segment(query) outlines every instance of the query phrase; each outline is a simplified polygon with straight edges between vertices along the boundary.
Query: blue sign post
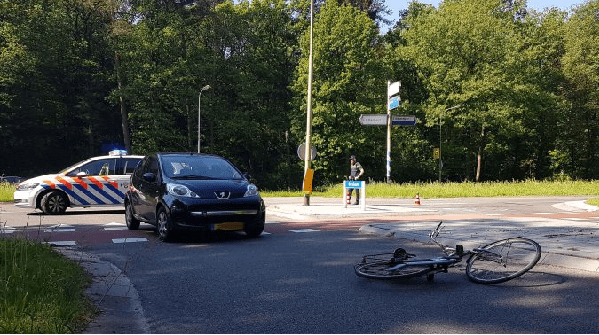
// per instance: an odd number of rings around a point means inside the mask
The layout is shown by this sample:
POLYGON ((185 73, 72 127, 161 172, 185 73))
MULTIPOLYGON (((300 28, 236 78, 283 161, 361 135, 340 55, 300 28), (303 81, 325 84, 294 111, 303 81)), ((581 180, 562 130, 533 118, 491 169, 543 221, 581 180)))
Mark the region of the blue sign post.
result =
POLYGON ((351 189, 359 189, 360 191, 360 206, 362 210, 366 210, 365 203, 365 185, 366 185, 365 181, 344 181, 343 186, 343 194, 344 204, 345 208, 347 208, 348 202, 348 190, 351 189))

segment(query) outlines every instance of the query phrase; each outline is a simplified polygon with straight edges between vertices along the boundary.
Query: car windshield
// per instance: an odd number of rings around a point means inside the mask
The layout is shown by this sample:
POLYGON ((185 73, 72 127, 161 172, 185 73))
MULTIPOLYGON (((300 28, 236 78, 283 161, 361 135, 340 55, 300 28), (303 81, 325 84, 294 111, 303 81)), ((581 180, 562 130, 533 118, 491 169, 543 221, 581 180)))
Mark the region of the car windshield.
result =
POLYGON ((243 178, 239 171, 227 161, 219 157, 211 156, 183 155, 166 155, 162 157, 162 166, 167 177, 175 179, 204 179, 241 180, 243 178))
POLYGON ((60 171, 59 174, 64 174, 81 164, 88 160, 89 159, 87 159, 76 163, 60 171))

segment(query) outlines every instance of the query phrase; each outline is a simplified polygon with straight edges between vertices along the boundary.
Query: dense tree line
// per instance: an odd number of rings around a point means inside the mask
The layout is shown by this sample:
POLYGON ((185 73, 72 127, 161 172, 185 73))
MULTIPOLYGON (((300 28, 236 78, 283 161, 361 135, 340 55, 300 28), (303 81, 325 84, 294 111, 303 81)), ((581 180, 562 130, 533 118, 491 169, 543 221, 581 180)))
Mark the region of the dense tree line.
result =
MULTIPOLYGON (((197 151, 199 108, 201 112, 201 152, 224 155, 253 176, 262 189, 300 189, 304 167, 295 150, 305 140, 310 22, 310 0, 258 0, 235 2, 225 0, 3 0, 0 9, 0 174, 29 176, 54 171, 118 145, 137 155, 160 151, 197 151)), ((314 0, 313 26, 312 141, 319 154, 313 163, 317 186, 340 181, 348 172, 348 155, 356 154, 372 180, 385 180, 386 127, 359 125, 359 114, 386 114, 387 82, 401 81, 401 105, 392 114, 417 116, 417 126, 392 128, 392 179, 397 182, 437 180, 508 180, 560 178, 599 179, 599 15, 599 0, 587 1, 567 12, 553 8, 539 12, 527 8, 524 0, 444 0, 438 8, 413 1, 399 16, 393 29, 382 33, 388 11, 383 0, 314 0), (442 165, 432 156, 435 148, 441 148, 442 165)))

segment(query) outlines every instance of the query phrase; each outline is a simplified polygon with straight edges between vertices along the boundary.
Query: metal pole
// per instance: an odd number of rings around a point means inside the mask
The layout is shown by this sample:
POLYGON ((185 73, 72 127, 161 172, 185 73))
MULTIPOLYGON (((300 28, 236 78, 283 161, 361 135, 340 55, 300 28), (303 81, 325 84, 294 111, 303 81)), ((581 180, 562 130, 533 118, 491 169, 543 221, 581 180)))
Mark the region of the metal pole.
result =
POLYGON ((198 139, 197 143, 198 153, 202 152, 201 151, 200 137, 201 131, 201 96, 202 92, 208 89, 210 89, 210 85, 206 85, 200 90, 198 100, 198 139))
POLYGON ((200 95, 198 95, 198 155, 200 152, 200 129, 202 129, 201 119, 200 115, 201 117, 202 114, 200 110, 200 106, 202 105, 202 92, 200 89, 200 95))
MULTIPOLYGON (((312 131, 311 127, 312 117, 312 72, 313 58, 312 53, 313 31, 313 0, 311 1, 310 24, 310 39, 309 62, 308 87, 307 104, 307 114, 306 131, 305 150, 305 154, 304 158, 305 164, 304 175, 305 177, 307 172, 311 167, 311 158, 312 154, 311 149, 312 148, 311 141, 311 135, 312 131)), ((305 192, 304 197, 304 205, 309 206, 310 204, 310 194, 305 192)))
MULTIPOLYGON (((387 140, 386 163, 386 173, 387 183, 391 183, 391 131, 392 127, 391 124, 391 111, 389 107, 389 94, 387 94, 387 140)), ((391 83, 392 82, 388 81, 387 90, 388 93, 389 91, 389 87, 391 83)))
POLYGON ((439 160, 439 183, 441 183, 442 177, 442 151, 441 147, 442 141, 441 120, 441 115, 439 118, 439 160))

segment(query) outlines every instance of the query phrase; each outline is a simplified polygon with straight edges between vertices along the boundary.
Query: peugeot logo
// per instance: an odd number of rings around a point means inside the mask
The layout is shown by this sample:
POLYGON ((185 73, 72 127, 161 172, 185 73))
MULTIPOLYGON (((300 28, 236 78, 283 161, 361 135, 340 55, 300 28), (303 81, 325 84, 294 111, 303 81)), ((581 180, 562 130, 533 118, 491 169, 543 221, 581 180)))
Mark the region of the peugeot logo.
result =
POLYGON ((220 192, 215 192, 217 199, 229 199, 230 197, 230 192, 228 191, 218 191, 220 192))

